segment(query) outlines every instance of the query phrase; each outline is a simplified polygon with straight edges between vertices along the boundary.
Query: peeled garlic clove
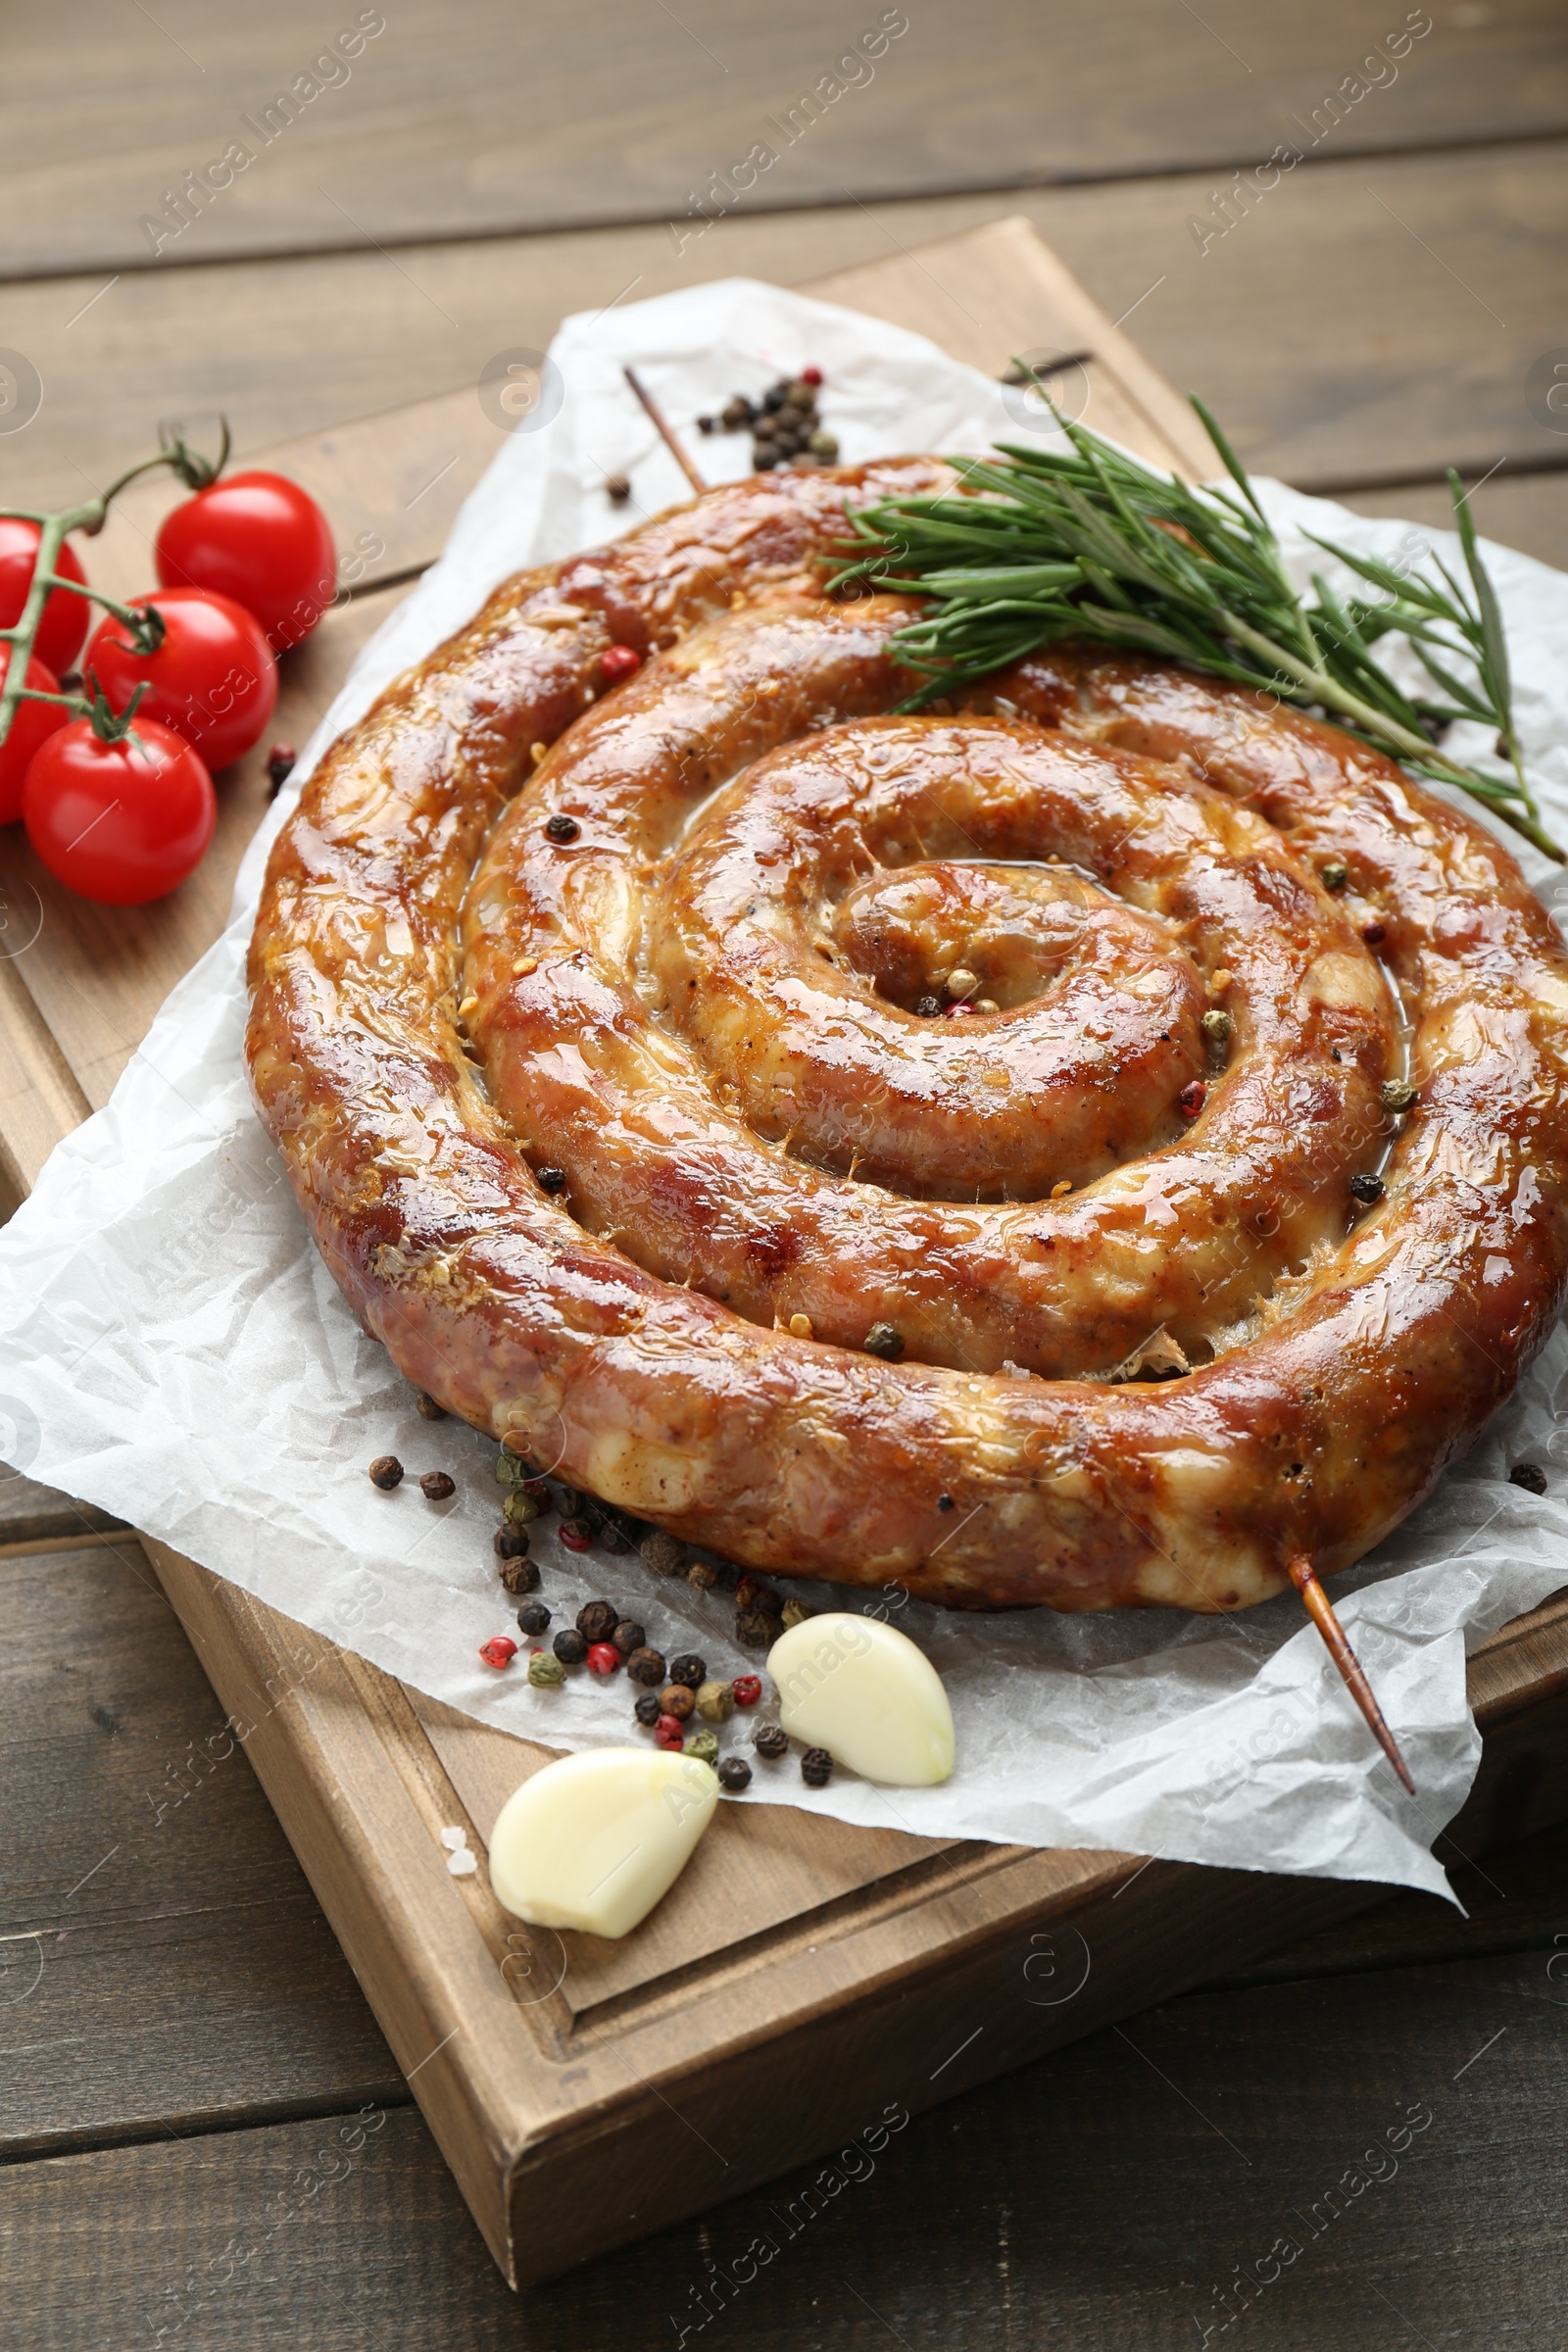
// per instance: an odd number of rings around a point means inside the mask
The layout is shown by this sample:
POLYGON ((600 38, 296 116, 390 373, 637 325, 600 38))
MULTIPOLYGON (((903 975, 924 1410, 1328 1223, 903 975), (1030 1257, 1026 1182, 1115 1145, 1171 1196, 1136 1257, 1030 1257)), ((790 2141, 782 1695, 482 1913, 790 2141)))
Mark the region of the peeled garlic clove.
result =
POLYGON ((642 1921, 679 1876, 714 1810, 719 1787, 714 1771, 697 1758, 667 1751, 621 1747, 571 1754, 551 1763, 520 1786, 497 1816, 488 1853, 492 1888, 507 1911, 531 1924, 619 1938, 642 1921))
POLYGON ((950 1777, 955 1763, 955 1734, 950 1704, 942 1681, 922 1651, 904 1634, 880 1621, 844 1612, 813 1616, 789 1629, 768 1652, 767 1669, 780 1692, 782 1727, 796 1739, 827 1749, 837 1761, 876 1783, 911 1787, 934 1785, 950 1777))

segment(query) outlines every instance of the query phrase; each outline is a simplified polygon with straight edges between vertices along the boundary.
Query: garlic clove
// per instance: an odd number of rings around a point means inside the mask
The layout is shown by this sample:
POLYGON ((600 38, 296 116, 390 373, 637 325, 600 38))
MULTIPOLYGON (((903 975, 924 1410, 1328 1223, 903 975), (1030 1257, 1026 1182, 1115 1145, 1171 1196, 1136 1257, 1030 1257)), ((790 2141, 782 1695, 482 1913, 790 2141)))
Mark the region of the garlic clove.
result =
POLYGON ((926 1656, 905 1634, 880 1621, 845 1612, 812 1616, 785 1632, 769 1652, 766 1667, 780 1693, 782 1727, 794 1738, 828 1750, 836 1760, 871 1781, 893 1786, 919 1787, 945 1782, 955 1767, 955 1737, 951 1706, 942 1681, 926 1656))
POLYGON ((714 1810, 719 1787, 714 1771, 695 1757, 665 1751, 619 1747, 570 1754, 555 1761, 523 1783, 502 1808, 488 1845, 491 1886, 505 1909, 531 1924, 619 1938, 640 1923, 678 1878, 714 1810))

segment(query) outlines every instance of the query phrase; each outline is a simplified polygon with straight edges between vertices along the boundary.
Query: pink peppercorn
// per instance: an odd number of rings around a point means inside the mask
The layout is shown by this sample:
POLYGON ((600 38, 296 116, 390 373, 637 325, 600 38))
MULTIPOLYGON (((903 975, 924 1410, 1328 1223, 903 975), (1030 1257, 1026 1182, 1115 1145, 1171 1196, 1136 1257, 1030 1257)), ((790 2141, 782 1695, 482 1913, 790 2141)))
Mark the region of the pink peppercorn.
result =
POLYGON ((507 1636, 496 1636, 480 1646, 479 1654, 488 1664, 498 1669, 508 1667, 517 1652, 517 1644, 507 1636))
POLYGON ((631 647, 621 644, 615 644, 608 648, 601 661, 601 673, 606 685, 613 685, 635 674, 642 664, 642 657, 631 647))
POLYGON ((738 1708, 748 1708, 757 1704, 761 1696, 761 1684, 757 1676, 736 1677, 731 1686, 734 1702, 738 1708))
POLYGON ((823 380, 823 374, 821 368, 813 365, 805 368, 801 370, 799 380, 813 387, 820 386, 823 380))
POLYGON ((1186 1119, 1195 1119, 1202 1108, 1206 1098, 1206 1086, 1202 1080, 1193 1080, 1181 1090, 1177 1099, 1178 1108, 1186 1119))
POLYGON ((562 1519, 559 1531, 560 1540, 567 1549, 578 1553, 588 1551, 592 1543, 592 1530, 586 1519, 574 1514, 562 1519))
POLYGON ((588 1648, 586 1661, 590 1672, 603 1677, 609 1677, 618 1671, 622 1663, 621 1655, 612 1642, 601 1642, 592 1643, 588 1648))
POLYGON ((684 1726, 675 1716, 665 1714, 659 1717, 655 1727, 655 1743, 662 1749, 678 1751, 684 1747, 684 1726))

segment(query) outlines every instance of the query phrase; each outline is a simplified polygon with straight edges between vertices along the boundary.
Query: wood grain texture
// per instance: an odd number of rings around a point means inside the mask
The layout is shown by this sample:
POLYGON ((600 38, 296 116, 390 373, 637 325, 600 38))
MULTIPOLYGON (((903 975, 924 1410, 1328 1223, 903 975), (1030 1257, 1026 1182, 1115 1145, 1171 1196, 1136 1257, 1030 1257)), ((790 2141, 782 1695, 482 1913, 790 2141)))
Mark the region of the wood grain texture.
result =
MULTIPOLYGON (((1520 551, 1558 569, 1568 569, 1568 472, 1510 474, 1505 470, 1471 491, 1470 504, 1480 532, 1491 541, 1520 551)), ((1399 517, 1428 528, 1451 529, 1451 505, 1446 485, 1402 483, 1386 489, 1358 489, 1349 493, 1345 502, 1362 514, 1399 517)))
MULTIPOLYGON (((82 0, 72 10, 71 140, 60 140, 61 34, 44 12, 12 27, 0 133, 7 273, 172 267, 225 256, 687 216, 692 194, 760 145, 776 159, 759 171, 748 207, 769 208, 1224 167, 1313 137, 1311 117, 1405 13, 1327 0, 1309 11, 1214 0, 1200 13, 1136 0, 1108 12, 1086 0, 974 0, 965 10, 851 11, 810 0, 785 12, 692 0, 677 12, 608 0, 587 13, 566 0, 482 1, 456 16, 433 0, 366 15, 386 27, 313 76, 312 65, 360 13, 345 7, 336 20, 304 0, 239 13, 215 0, 172 0, 156 13, 82 0), (157 251, 142 222, 237 138, 255 158, 157 251), (906 29, 835 74, 855 40, 890 18, 906 29), (327 85, 266 122, 261 112, 302 77, 327 85)), ((1349 154, 1568 129, 1568 56, 1553 0, 1498 0, 1483 14, 1448 7, 1399 63, 1371 67, 1383 85, 1347 105, 1327 146, 1349 154)))
POLYGON ((404 2097, 397 2070, 262 1791, 135 1539, 122 1533, 75 1549, 0 1553, 0 1614, 6 1627, 2 1726, 6 1820, 0 1892, 0 2155, 201 2128, 220 2120, 307 2114, 368 2097, 404 2097))
MULTIPOLYGON (((1561 144, 1327 164, 1295 172, 1201 256, 1188 223, 1209 204, 1211 175, 769 215, 731 214, 679 256, 662 226, 614 228, 147 273, 97 276, 8 289, 5 338, 32 358, 45 382, 44 406, 25 430, 0 435, 0 502, 62 503, 148 453, 159 416, 174 413, 210 440, 224 410, 243 451, 466 386, 501 348, 547 345, 562 317, 736 272, 799 284, 888 257, 1019 212, 1182 395, 1194 388, 1208 397, 1249 466, 1314 487, 1439 475, 1450 462, 1478 479, 1500 459, 1561 467, 1568 445, 1530 415, 1522 384, 1533 359, 1568 340, 1568 175, 1561 144)), ((926 284, 939 340, 972 335, 978 314, 959 277, 926 284)), ((450 438, 431 431, 430 474, 453 453, 450 438)))
POLYGON ((489 2266, 421 2120, 403 2110, 55 2159, 0 2174, 0 2297, 28 2316, 28 2345, 47 2352, 148 2343, 192 2352, 307 2342, 314 2352, 469 2352, 508 2344, 539 2352, 624 2352, 628 2345, 745 2343, 761 2352, 875 2352, 895 2341, 916 2352, 1067 2344, 1096 2352, 1181 2352, 1244 2314, 1237 2272, 1254 2278, 1241 2340, 1265 2352, 1393 2352, 1424 2342, 1455 2352, 1557 2352, 1568 2267, 1559 2215, 1568 2046, 1563 1994, 1538 1954, 1178 1999, 878 2137, 875 2106, 837 2153, 514 2303, 489 2266), (1349 2195, 1345 2175, 1392 2132, 1401 2149, 1375 2167, 1386 2178, 1349 2195), (1255 2277, 1282 2236, 1297 2250, 1261 2291, 1255 2277))

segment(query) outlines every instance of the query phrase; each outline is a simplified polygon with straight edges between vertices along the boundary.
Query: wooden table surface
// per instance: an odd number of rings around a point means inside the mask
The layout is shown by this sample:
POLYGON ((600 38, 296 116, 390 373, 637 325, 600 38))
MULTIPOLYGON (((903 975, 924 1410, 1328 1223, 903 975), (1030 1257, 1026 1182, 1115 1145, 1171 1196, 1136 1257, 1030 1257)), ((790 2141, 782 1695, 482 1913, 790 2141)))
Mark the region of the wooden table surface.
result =
MULTIPOLYGON (((561 316, 735 271, 796 282, 1022 210, 1175 381, 1205 393, 1250 462, 1376 512, 1437 518, 1445 464, 1462 466, 1484 531, 1568 565, 1568 438, 1527 379, 1568 349, 1568 34, 1557 0, 1447 0, 1427 10, 1290 0, 972 0, 964 10, 762 10, 752 0, 474 0, 321 15, 294 0, 256 13, 206 0, 78 0, 9 24, 0 113, 0 363, 22 394, 0 412, 0 503, 64 500, 146 451, 159 416, 231 416, 240 450, 473 382, 495 351, 546 342, 561 316), (239 141, 252 160, 197 209, 186 178, 239 141), (1260 195, 1248 174, 1284 140, 1310 152, 1260 195), (774 154, 746 194, 722 176, 760 144, 774 154)), ((132 1536, 20 1478, 0 1481, 6 1829, 0 1847, 0 2300, 13 2340, 50 2352, 525 2345, 546 2352, 749 2339, 764 2348, 1069 2344, 1078 2352, 1155 2352, 1229 2335, 1267 2352, 1427 2346, 1557 2352, 1568 2278, 1560 2210, 1568 2167, 1568 1833, 1452 1865, 1470 1918, 1411 1896, 911 2122, 873 2156, 863 2146, 516 2301, 501 2283, 242 1753, 205 1769, 195 1761, 220 1711, 132 1536), (736 2261, 763 2227, 781 2250, 748 2284, 736 2261), (1356 2170, 1393 2129, 1403 2152, 1356 2170)))

